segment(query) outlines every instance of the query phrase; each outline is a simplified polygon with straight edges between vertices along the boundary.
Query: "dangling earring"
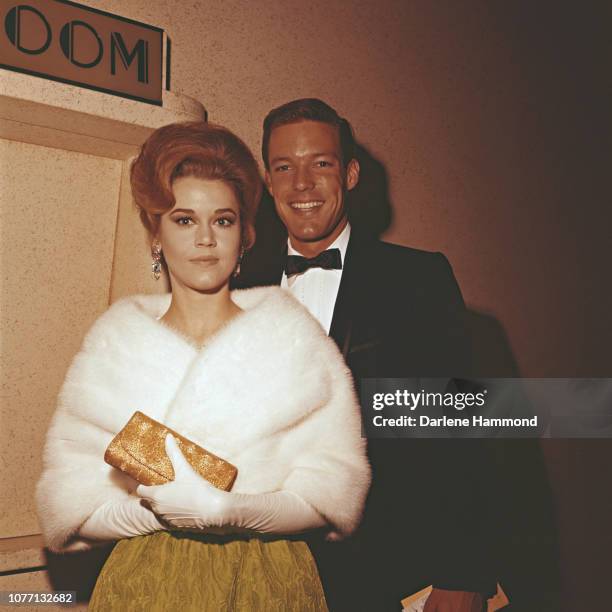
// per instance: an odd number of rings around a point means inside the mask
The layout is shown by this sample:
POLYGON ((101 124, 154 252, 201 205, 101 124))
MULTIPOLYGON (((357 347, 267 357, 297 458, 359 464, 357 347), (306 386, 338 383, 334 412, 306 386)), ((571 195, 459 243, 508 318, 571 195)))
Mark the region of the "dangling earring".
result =
POLYGON ((231 276, 235 278, 239 276, 241 267, 241 264, 245 251, 244 247, 241 247, 241 248, 237 262, 236 267, 231 276))
POLYGON ((155 280, 159 280, 161 273, 162 266, 161 263, 161 244, 157 240, 153 242, 151 249, 152 261, 152 275, 155 280))

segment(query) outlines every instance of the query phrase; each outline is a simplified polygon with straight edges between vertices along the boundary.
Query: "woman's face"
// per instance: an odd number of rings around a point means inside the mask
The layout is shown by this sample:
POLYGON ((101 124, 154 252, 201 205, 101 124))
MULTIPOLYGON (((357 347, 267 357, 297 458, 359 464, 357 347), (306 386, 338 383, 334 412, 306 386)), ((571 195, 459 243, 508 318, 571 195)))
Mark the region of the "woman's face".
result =
POLYGON ((158 238, 167 264, 173 288, 179 285, 201 292, 214 293, 225 286, 236 266, 241 244, 240 210, 238 200, 232 188, 221 180, 209 180, 193 177, 180 177, 173 184, 175 206, 161 216, 158 238))

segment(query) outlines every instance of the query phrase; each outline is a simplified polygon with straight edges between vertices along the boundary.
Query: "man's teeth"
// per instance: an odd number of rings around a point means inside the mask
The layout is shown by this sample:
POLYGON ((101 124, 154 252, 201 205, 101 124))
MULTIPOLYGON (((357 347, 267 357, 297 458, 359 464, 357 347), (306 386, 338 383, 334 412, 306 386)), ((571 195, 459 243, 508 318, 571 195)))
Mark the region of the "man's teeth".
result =
POLYGON ((323 201, 313 201, 311 202, 293 202, 289 205, 295 209, 311 209, 323 205, 323 201))

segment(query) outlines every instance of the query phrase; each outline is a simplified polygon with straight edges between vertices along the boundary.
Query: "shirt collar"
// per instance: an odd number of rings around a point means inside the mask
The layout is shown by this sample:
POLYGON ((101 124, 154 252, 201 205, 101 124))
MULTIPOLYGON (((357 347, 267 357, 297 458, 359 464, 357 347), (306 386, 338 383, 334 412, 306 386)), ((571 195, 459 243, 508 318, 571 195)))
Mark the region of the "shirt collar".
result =
MULTIPOLYGON (((341 233, 332 244, 328 246, 326 250, 337 248, 340 250, 341 254, 342 261, 344 264, 345 256, 351 232, 351 228, 350 223, 347 222, 346 226, 341 233)), ((302 256, 302 254, 298 251, 292 247, 290 239, 288 237, 288 255, 297 255, 302 256)))

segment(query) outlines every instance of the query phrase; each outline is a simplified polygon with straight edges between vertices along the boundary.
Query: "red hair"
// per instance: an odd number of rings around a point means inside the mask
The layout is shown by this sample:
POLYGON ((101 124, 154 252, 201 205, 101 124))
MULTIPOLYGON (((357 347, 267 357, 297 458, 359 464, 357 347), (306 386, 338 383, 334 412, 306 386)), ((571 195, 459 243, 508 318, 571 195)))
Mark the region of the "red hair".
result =
POLYGON ((262 183, 257 164, 250 150, 242 140, 226 128, 205 122, 186 122, 172 124, 156 129, 144 143, 138 156, 131 164, 130 175, 132 193, 143 224, 152 237, 158 233, 161 215, 173 208, 175 201, 171 186, 176 178, 189 176, 210 180, 221 180, 234 190, 240 205, 240 215, 243 248, 248 249, 253 245, 255 238, 254 222, 262 191, 262 183))

